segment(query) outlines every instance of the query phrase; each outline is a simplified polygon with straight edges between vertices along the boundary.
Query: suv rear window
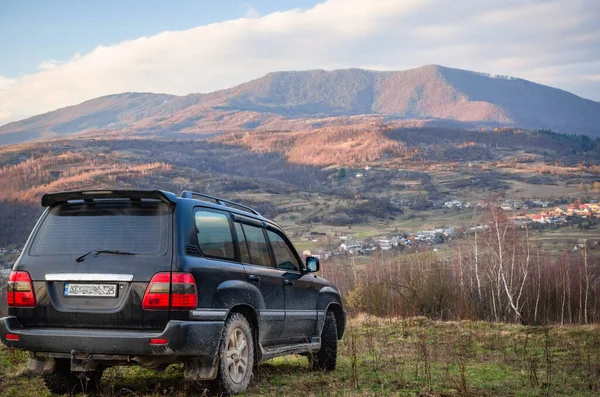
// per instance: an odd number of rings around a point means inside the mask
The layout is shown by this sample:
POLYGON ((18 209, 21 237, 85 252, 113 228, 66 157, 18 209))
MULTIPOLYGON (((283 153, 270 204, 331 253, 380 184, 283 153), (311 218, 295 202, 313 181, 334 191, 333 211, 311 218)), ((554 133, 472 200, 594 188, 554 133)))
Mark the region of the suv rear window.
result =
POLYGON ((31 251, 31 255, 60 254, 82 254, 96 249, 125 251, 143 255, 164 255, 168 249, 169 229, 171 210, 167 204, 156 201, 144 201, 137 203, 126 201, 110 201, 106 202, 97 202, 90 204, 79 203, 58 205, 50 209, 35 237, 31 251))

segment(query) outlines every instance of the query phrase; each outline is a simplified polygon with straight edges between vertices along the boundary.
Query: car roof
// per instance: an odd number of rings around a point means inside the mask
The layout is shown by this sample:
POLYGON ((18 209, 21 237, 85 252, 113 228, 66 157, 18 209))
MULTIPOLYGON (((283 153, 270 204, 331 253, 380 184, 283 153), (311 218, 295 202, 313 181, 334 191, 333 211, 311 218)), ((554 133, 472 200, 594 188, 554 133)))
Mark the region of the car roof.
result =
POLYGON ((159 200, 166 203, 173 204, 180 200, 190 200, 202 205, 202 206, 226 211, 243 216, 266 222, 279 228, 276 223, 264 217, 256 210, 246 205, 225 199, 205 194, 189 191, 183 191, 179 197, 174 193, 168 191, 156 190, 105 190, 100 189, 96 190, 68 191, 63 192, 49 193, 43 195, 41 201, 42 206, 47 207, 69 202, 76 201, 92 202, 96 200, 119 199, 132 199, 136 200, 149 199, 159 200))

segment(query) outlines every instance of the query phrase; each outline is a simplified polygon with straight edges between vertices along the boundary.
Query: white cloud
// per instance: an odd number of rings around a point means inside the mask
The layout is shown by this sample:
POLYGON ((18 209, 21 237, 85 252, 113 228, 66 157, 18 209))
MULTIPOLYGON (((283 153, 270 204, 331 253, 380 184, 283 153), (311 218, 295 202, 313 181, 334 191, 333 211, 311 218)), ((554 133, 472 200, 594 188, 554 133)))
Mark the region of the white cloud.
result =
POLYGON ((15 82, 15 80, 14 79, 10 79, 2 76, 0 76, 0 92, 6 90, 8 90, 15 82))
POLYGON ((99 46, 88 54, 76 54, 67 62, 48 61, 42 64, 39 72, 11 80, 0 77, 0 124, 76 103, 98 96, 127 91, 147 91, 180 94, 206 92, 231 86, 277 70, 299 70, 319 68, 373 67, 379 69, 399 70, 433 63, 502 75, 511 75, 573 91, 582 96, 600 100, 600 82, 595 78, 600 72, 600 48, 597 44, 600 36, 600 2, 593 0, 465 0, 457 3, 444 0, 329 0, 308 10, 296 9, 259 16, 248 2, 242 10, 247 17, 180 31, 171 31, 110 46, 99 46))
POLYGON ((61 64, 61 62, 56 60, 45 60, 38 65, 38 69, 43 70, 50 70, 55 68, 61 64))
POLYGON ((248 3, 243 3, 240 7, 244 14, 244 17, 249 18, 255 18, 260 17, 260 13, 252 4, 247 2, 248 3))

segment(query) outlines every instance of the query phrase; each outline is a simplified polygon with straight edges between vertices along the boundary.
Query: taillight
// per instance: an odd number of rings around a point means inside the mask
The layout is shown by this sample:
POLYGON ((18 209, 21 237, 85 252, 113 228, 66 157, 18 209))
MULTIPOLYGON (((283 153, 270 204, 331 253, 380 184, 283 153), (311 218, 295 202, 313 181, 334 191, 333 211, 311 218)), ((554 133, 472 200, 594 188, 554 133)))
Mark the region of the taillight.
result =
POLYGON ((170 302, 170 282, 171 278, 170 273, 156 273, 153 277, 147 287, 142 304, 142 308, 148 310, 168 310, 170 302))
POLYGON ((188 273, 173 273, 172 278, 171 307, 172 309, 181 310, 197 309, 197 299, 196 284, 192 275, 188 273))
POLYGON ((9 307, 31 308, 36 306, 36 300, 32 281, 28 272, 24 271, 14 271, 10 273, 7 288, 7 302, 9 307))
POLYGON ((176 310, 189 310, 197 308, 197 299, 196 284, 192 275, 188 273, 176 273, 162 272, 154 275, 149 283, 144 296, 142 304, 142 308, 146 310, 167 310, 170 308, 176 310))

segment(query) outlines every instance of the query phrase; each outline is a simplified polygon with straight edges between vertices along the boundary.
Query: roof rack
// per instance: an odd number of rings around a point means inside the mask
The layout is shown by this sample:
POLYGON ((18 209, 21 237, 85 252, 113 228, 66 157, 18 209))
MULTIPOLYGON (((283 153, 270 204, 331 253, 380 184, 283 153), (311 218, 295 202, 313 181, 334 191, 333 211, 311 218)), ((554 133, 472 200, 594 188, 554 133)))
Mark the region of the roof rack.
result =
POLYGON ((235 202, 216 197, 205 194, 189 191, 184 191, 180 194, 182 198, 192 198, 197 197, 214 201, 217 204, 234 208, 241 210, 245 212, 249 212, 253 214, 259 216, 263 217, 259 212, 252 208, 248 206, 235 202))

